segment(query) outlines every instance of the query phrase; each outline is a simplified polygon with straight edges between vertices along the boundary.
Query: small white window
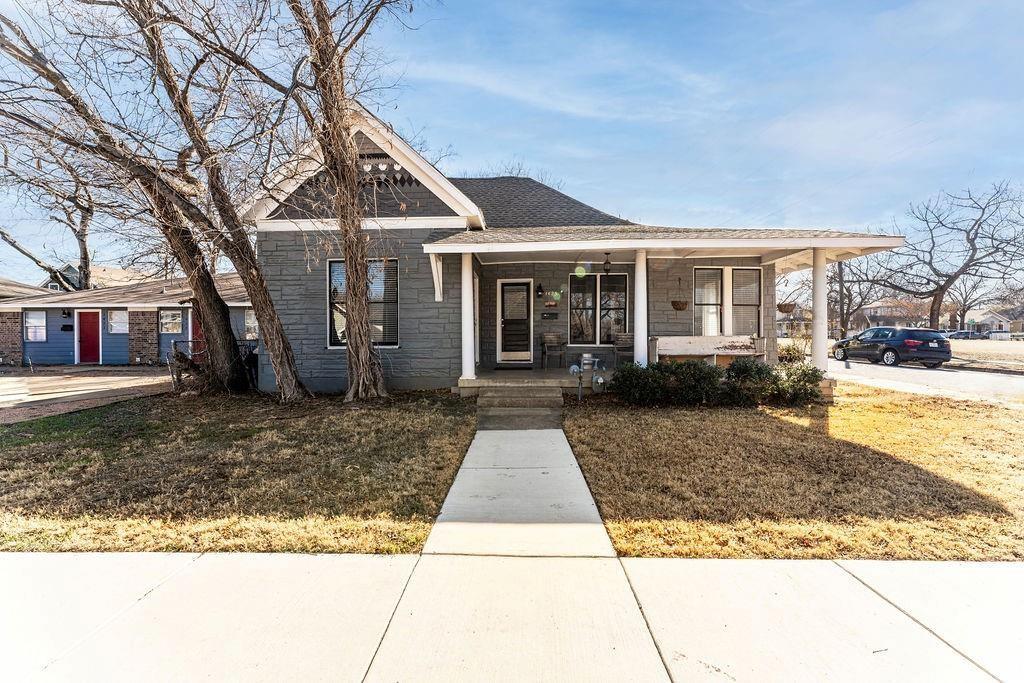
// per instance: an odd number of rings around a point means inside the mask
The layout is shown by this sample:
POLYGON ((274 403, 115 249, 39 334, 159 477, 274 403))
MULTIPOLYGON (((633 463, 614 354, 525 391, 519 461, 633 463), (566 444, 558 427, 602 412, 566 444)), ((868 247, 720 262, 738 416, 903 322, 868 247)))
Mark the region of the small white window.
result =
POLYGON ((108 333, 113 334, 128 334, 128 312, 125 310, 112 310, 107 312, 108 333))
POLYGON ((47 286, 48 289, 54 291, 60 291, 61 289, 60 285, 56 283, 52 282, 50 282, 47 286))
POLYGON ((258 339, 258 331, 259 333, 258 323, 253 309, 245 309, 244 314, 244 338, 247 340, 254 340, 258 339))
POLYGON ((24 336, 24 341, 39 342, 46 342, 46 311, 39 311, 25 311, 23 314, 24 336))
POLYGON ((182 312, 179 310, 161 310, 159 313, 159 332, 162 334, 180 334, 182 331, 182 312))

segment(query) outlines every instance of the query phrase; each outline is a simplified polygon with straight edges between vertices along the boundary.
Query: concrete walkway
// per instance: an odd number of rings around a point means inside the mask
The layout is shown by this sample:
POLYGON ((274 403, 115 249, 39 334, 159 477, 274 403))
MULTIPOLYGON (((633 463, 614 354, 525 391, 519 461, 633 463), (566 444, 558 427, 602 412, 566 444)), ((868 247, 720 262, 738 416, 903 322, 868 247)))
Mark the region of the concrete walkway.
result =
POLYGON ((1024 565, 1017 563, 616 559, 583 479, 561 430, 478 432, 421 556, 234 554, 0 554, 0 661, 9 680, 188 680, 197 679, 391 681, 925 680, 929 681, 1024 680, 1024 630, 1018 627, 1024 608, 1024 565))

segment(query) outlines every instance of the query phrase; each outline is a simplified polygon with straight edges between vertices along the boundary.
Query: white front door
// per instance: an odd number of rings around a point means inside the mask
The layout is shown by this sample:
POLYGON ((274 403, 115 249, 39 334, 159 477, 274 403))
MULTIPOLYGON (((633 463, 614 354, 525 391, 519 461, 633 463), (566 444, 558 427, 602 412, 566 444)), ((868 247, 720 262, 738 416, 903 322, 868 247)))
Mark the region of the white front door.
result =
POLYGON ((497 280, 497 315, 498 319, 497 340, 497 361, 502 362, 532 362, 533 355, 532 332, 532 280, 497 280))

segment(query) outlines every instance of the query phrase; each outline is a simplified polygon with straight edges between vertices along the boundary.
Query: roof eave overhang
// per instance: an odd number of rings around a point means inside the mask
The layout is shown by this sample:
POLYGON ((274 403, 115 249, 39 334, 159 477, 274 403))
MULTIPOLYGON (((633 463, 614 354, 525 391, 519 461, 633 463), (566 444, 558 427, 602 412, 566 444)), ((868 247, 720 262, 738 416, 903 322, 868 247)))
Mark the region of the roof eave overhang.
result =
POLYGON ((844 237, 805 237, 752 239, 746 238, 616 238, 612 239, 529 241, 471 243, 445 240, 423 245, 424 253, 501 253, 606 250, 689 250, 746 249, 781 250, 793 252, 817 248, 856 250, 869 253, 896 248, 903 245, 906 240, 902 237, 880 236, 844 237))

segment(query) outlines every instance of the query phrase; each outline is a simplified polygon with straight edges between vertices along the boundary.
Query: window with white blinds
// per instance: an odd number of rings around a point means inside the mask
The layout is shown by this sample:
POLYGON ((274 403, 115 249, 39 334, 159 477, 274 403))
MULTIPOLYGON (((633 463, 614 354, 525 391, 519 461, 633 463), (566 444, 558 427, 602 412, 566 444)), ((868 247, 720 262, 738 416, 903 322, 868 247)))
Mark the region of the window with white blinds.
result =
POLYGON ((722 334, 721 322, 722 318, 723 289, 722 282, 723 271, 719 268, 694 268, 694 336, 717 336, 722 334))
POLYGON ((751 269, 733 268, 732 273, 732 335, 760 336, 761 286, 761 269, 751 269))
MULTIPOLYGON (((384 346, 397 346, 399 342, 398 327, 398 259, 384 259, 369 262, 369 295, 370 317, 373 344, 384 346)), ((346 342, 346 301, 347 291, 344 261, 328 261, 329 274, 329 346, 344 346, 346 342)))

